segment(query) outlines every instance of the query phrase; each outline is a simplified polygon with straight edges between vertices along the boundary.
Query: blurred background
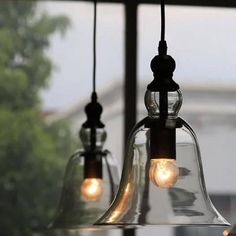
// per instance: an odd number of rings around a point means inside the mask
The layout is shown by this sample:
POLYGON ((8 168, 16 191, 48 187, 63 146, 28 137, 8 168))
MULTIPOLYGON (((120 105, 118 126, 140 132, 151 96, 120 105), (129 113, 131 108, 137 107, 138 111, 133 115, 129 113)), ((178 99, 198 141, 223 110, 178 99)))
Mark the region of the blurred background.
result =
MULTIPOLYGON (((0 9, 0 158, 0 235, 6 236, 51 235, 70 235, 66 232, 39 233, 48 224, 54 216, 60 193, 65 167, 69 157, 81 145, 77 135, 81 125, 85 120, 84 107, 89 101, 92 87, 92 40, 93 4, 81 2, 49 1, 2 1, 0 9)), ((236 45, 236 34, 234 27, 236 20, 236 10, 229 8, 166 6, 166 37, 168 41, 169 53, 175 58, 177 65, 174 77, 181 87, 184 100, 180 115, 190 123, 197 134, 201 152, 207 189, 213 202, 222 215, 231 223, 236 222, 236 160, 235 155, 236 133, 236 45)), ((124 71, 124 5, 114 4, 98 4, 97 47, 97 78, 98 96, 104 108, 102 119, 106 125, 108 136, 106 147, 113 153, 122 169, 123 151, 123 123, 124 109, 123 105, 124 71)), ((153 79, 149 65, 152 58, 157 52, 157 46, 160 34, 160 11, 159 6, 141 4, 138 8, 138 115, 140 119, 147 114, 143 101, 146 85, 153 79)), ((186 235, 200 236, 209 235, 220 235, 222 229, 211 230, 206 228, 190 229, 182 228, 178 229, 161 227, 157 229, 137 229, 137 235, 157 235, 157 232, 165 236, 186 235)), ((113 232, 101 233, 101 235, 121 235, 121 231, 117 230, 113 232)), ((82 233, 79 235, 94 235, 91 233, 82 233)))

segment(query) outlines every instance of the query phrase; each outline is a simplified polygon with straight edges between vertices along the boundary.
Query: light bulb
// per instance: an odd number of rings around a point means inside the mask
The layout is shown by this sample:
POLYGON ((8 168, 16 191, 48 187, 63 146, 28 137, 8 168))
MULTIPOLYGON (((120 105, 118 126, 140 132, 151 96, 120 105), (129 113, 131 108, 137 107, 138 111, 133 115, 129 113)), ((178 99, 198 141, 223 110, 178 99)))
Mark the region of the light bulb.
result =
POLYGON ((163 158, 161 159, 151 159, 151 164, 149 172, 149 177, 152 182, 157 186, 163 188, 168 188, 174 185, 177 181, 179 174, 179 169, 176 165, 176 161, 173 159, 167 159, 163 158))
POLYGON ((82 195, 86 201, 98 201, 102 195, 103 193, 103 183, 102 179, 96 178, 85 178, 83 182, 80 189, 82 195))
POLYGON ((229 229, 228 231, 227 229, 223 231, 223 236, 229 236, 229 232, 230 234, 229 229))

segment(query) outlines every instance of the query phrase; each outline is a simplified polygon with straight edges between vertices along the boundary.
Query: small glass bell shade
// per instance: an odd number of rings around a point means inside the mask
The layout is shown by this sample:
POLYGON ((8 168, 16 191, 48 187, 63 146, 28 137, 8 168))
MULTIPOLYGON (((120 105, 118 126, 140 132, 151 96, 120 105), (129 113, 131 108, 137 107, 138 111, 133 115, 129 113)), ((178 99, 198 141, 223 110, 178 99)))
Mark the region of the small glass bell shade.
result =
POLYGON ((95 128, 96 140, 96 147, 94 152, 91 152, 91 145, 90 141, 91 133, 91 128, 81 128, 80 135, 84 149, 76 151, 70 158, 66 168, 64 179, 63 187, 56 216, 53 222, 49 226, 49 228, 58 229, 78 229, 93 230, 92 225, 106 210, 115 196, 119 179, 117 166, 115 161, 112 157, 110 152, 106 150, 102 150, 103 145, 106 138, 106 131, 102 128, 95 128), (96 178, 87 176, 95 171, 98 175, 96 178))
POLYGON ((164 123, 164 130, 169 130, 175 132, 175 143, 176 159, 152 159, 152 139, 162 144, 161 149, 170 143, 165 144, 166 133, 157 128, 157 133, 153 133, 149 125, 150 120, 158 123, 160 121, 159 112, 159 93, 148 90, 145 97, 146 106, 150 115, 145 118, 136 125, 130 135, 127 147, 125 160, 119 189, 115 199, 108 210, 96 223, 103 225, 118 225, 123 227, 130 226, 161 225, 228 225, 228 223, 216 210, 210 200, 206 190, 203 173, 200 152, 195 133, 189 125, 182 119, 177 117, 182 101, 182 97, 180 91, 168 92, 168 116, 164 123), (155 174, 158 168, 159 168, 159 174, 155 174))

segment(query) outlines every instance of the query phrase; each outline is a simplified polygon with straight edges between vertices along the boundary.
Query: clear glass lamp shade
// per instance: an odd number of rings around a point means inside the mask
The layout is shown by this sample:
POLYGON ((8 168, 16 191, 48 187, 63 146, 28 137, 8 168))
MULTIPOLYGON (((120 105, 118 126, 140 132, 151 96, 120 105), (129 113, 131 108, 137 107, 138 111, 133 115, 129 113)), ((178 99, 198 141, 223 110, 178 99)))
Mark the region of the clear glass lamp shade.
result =
MULTIPOLYGON (((172 186, 166 187, 157 187, 150 179, 150 169, 151 163, 150 154, 150 129, 145 125, 150 116, 137 123, 130 135, 119 189, 115 199, 108 210, 95 224, 102 225, 115 225, 124 227, 128 226, 163 225, 230 225, 217 211, 210 200, 205 185, 200 153, 195 133, 192 129, 183 119, 179 118, 175 119, 178 124, 176 130, 176 165, 178 168, 178 177, 176 181, 172 186)), ((155 110, 158 106, 152 102, 149 102, 155 110)), ((178 105, 175 109, 179 109, 178 105)))
POLYGON ((117 165, 112 158, 109 152, 105 151, 107 155, 103 157, 102 165, 103 169, 103 176, 102 180, 98 180, 101 182, 101 192, 98 199, 94 199, 88 200, 85 195, 81 194, 81 187, 84 181, 83 174, 84 168, 84 160, 83 151, 77 151, 71 157, 68 163, 65 174, 64 179, 63 187, 56 216, 54 220, 50 225, 49 228, 67 229, 71 229, 80 228, 89 229, 94 223, 108 208, 115 196, 119 181, 117 165))
POLYGON ((85 154, 88 150, 89 143, 86 137, 90 135, 89 129, 82 129, 79 136, 83 136, 82 141, 85 149, 76 151, 70 158, 66 168, 64 179, 63 187, 55 219, 48 227, 52 229, 67 229, 65 230, 76 229, 93 230, 92 226, 97 219, 106 211, 114 198, 118 188, 119 178, 119 173, 116 162, 111 155, 109 151, 101 151, 105 138, 104 133, 100 131, 96 133, 97 137, 96 149, 99 150, 98 154, 103 156, 97 156, 98 159, 102 158, 102 178, 100 179, 88 178, 84 179, 85 154))

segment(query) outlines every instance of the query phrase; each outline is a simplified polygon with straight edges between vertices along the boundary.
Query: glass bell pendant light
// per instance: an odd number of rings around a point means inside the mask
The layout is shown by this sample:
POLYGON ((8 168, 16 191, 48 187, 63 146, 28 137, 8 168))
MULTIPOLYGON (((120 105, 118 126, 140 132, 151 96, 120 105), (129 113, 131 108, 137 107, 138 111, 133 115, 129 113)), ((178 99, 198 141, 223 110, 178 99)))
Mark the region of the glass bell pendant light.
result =
POLYGON ((49 226, 49 228, 60 229, 78 229, 94 230, 93 224, 106 210, 115 196, 118 185, 119 178, 117 166, 109 151, 103 149, 103 146, 106 139, 106 132, 104 128, 104 124, 100 121, 102 110, 102 106, 97 102, 96 85, 96 4, 96 0, 94 3, 94 21, 93 56, 94 60, 93 65, 93 89, 91 101, 85 108, 87 119, 83 125, 79 133, 83 148, 75 152, 70 158, 66 168, 62 192, 56 216, 53 222, 49 226))
POLYGON ((201 160, 200 152, 196 136, 191 127, 182 119, 178 115, 182 102, 182 96, 177 83, 173 81, 172 77, 175 69, 175 62, 173 58, 167 54, 167 46, 164 37, 164 0, 161 1, 162 24, 161 40, 159 43, 159 55, 155 56, 151 63, 154 79, 147 87, 145 98, 145 104, 148 112, 148 116, 139 122, 133 129, 130 134, 126 152, 121 181, 117 195, 110 207, 105 213, 95 224, 102 225, 118 225, 122 227, 144 225, 228 225, 228 223, 217 211, 214 207, 209 198, 205 185, 201 160))
POLYGON ((50 227, 51 228, 71 229, 78 228, 89 228, 106 210, 115 196, 116 190, 118 186, 118 172, 116 163, 113 159, 109 151, 103 150, 103 146, 106 139, 106 132, 104 129, 104 125, 100 120, 102 109, 101 105, 97 102, 96 93, 93 93, 91 103, 88 104, 85 109, 87 116, 87 121, 83 124, 79 134, 84 148, 76 151, 70 158, 65 172, 64 183, 56 217, 50 227))

